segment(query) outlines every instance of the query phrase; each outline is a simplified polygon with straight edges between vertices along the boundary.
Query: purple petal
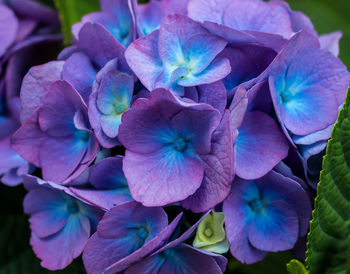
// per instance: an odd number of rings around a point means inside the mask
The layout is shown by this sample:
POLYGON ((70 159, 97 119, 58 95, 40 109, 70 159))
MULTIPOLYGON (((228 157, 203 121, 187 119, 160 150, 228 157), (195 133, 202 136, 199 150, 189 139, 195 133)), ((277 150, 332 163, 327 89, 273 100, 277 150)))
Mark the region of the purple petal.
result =
POLYGON ((61 79, 61 73, 63 66, 64 62, 60 61, 53 61, 46 64, 34 67, 31 68, 28 73, 24 78, 21 90, 21 122, 24 123, 29 117, 41 104, 43 98, 49 90, 52 83, 56 81, 61 79))
POLYGON ((138 39, 131 44, 127 49, 125 53, 125 57, 129 66, 140 80, 145 87, 149 90, 153 90, 157 77, 162 73, 163 69, 163 65, 161 60, 158 54, 158 41, 159 31, 157 30, 148 35, 138 39))
POLYGON ((88 218, 77 215, 71 215, 68 220, 64 228, 56 234, 45 238, 40 238, 33 232, 32 234, 30 242, 36 255, 42 260, 41 265, 50 270, 57 270, 65 268, 68 265, 77 257, 81 254, 90 235, 90 223, 88 218))
POLYGON ((226 111, 219 126, 213 134, 212 139, 212 144, 211 153, 206 155, 201 156, 204 166, 204 176, 202 184, 198 190, 191 196, 181 203, 186 208, 190 209, 194 212, 204 212, 208 210, 223 201, 230 192, 233 175, 233 140, 230 117, 229 111, 226 111))
POLYGON ((339 54, 339 42, 343 35, 341 31, 331 33, 322 35, 319 37, 321 48, 327 50, 333 54, 334 56, 338 56, 339 54))
POLYGON ((13 11, 6 6, 4 5, 0 5, 0 42, 1 40, 0 47, 0 58, 5 53, 8 48, 14 41, 16 37, 19 25, 19 23, 13 11))
POLYGON ((226 8, 223 16, 223 20, 225 24, 235 29, 242 30, 252 30, 275 34, 281 35, 287 38, 289 38, 293 32, 291 26, 291 21, 287 10, 282 5, 277 2, 268 2, 249 0, 243 2, 239 0, 232 0, 226 8))
POLYGON ((89 58, 85 55, 81 53, 75 53, 69 57, 66 61, 63 67, 62 74, 62 78, 71 84, 82 96, 85 102, 88 102, 88 99, 91 92, 93 82, 96 76, 96 71, 91 62, 89 58))
POLYGON ((157 206, 169 204, 173 202, 183 200, 196 191, 201 184, 203 177, 203 167, 199 159, 194 157, 184 156, 179 153, 174 155, 169 151, 164 149, 148 154, 138 154, 127 150, 123 163, 123 170, 128 181, 131 194, 133 198, 146 206, 157 206), (136 165, 138 168, 134 169, 136 165))
POLYGON ((278 163, 288 155, 289 143, 282 132, 272 118, 261 112, 248 112, 246 115, 239 129, 239 133, 236 144, 236 174, 240 177, 246 179, 255 179, 261 177, 271 170, 278 163))

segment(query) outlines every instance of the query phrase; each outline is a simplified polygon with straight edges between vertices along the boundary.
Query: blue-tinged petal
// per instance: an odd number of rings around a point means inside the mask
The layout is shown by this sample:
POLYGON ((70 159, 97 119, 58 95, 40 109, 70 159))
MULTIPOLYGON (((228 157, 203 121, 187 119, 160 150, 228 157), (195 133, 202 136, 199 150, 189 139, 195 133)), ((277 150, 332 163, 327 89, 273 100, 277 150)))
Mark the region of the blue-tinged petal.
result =
MULTIPOLYGON (((77 168, 82 161, 87 151, 89 143, 84 140, 80 139, 76 139, 73 137, 61 139, 62 138, 54 138, 46 139, 42 144, 40 151, 40 161, 42 169, 44 179, 56 182, 61 182, 68 178, 77 168)), ((85 137, 86 136, 89 138, 88 132, 82 131, 85 137)))
POLYGON ((282 131, 278 127, 275 121, 265 113, 259 112, 248 112, 238 130, 239 134, 236 143, 236 174, 240 177, 246 179, 256 179, 266 174, 277 164, 288 155, 289 144, 282 131))
POLYGON ((36 255, 42 260, 41 265, 50 270, 57 270, 65 268, 68 265, 77 257, 81 254, 90 235, 90 224, 88 218, 78 215, 70 215, 67 221, 67 223, 61 231, 51 236, 44 238, 39 238, 34 232, 32 234, 30 242, 36 255))
POLYGON ((295 210, 285 202, 281 201, 276 201, 267 204, 261 213, 256 214, 255 218, 249 227, 248 237, 251 244, 258 249, 266 251, 274 251, 274 252, 286 250, 293 248, 298 238, 299 226, 298 216, 295 210))
POLYGON ((274 171, 272 171, 265 176, 259 179, 258 182, 262 200, 269 201, 279 200, 284 202, 291 206, 293 210, 297 213, 299 220, 299 232, 298 236, 301 237, 305 235, 308 231, 309 227, 309 223, 311 219, 311 203, 307 193, 300 184, 299 182, 297 183, 294 178, 289 178, 285 176, 274 171))
POLYGON ((209 32, 202 27, 200 23, 194 21, 183 15, 177 14, 169 15, 162 21, 159 32, 159 55, 161 60, 172 65, 177 66, 186 61, 183 54, 183 48, 188 39, 189 39, 195 35, 202 34, 206 34, 209 32))
POLYGON ((154 85, 158 76, 162 73, 163 69, 163 65, 161 60, 158 54, 158 41, 159 31, 157 30, 148 35, 138 39, 131 44, 127 49, 125 53, 125 57, 129 66, 140 80, 145 87, 150 91, 154 89, 154 85))
POLYGON ((121 124, 121 115, 117 115, 111 114, 113 115, 103 115, 101 119, 101 124, 103 132, 110 138, 114 138, 117 137, 120 124, 121 124))
POLYGON ((51 85, 50 91, 48 92, 43 100, 43 104, 38 111, 39 119, 39 124, 42 131, 51 136, 58 137, 63 137, 70 136, 74 133, 75 129, 74 122, 74 117, 77 110, 82 110, 86 111, 86 106, 82 98, 78 93, 68 82, 62 81, 57 81, 51 85))
POLYGON ((119 33, 117 35, 119 39, 126 48, 134 38, 135 34, 135 28, 131 12, 131 8, 128 0, 100 0, 101 8, 103 12, 110 13, 115 17, 116 24, 112 30, 112 34, 114 30, 119 33))
POLYGON ((230 194, 223 204, 223 211, 226 216, 225 223, 227 238, 230 243, 230 251, 233 256, 241 262, 249 264, 257 262, 263 259, 267 254, 267 252, 259 250, 251 245, 248 240, 248 226, 252 220, 253 217, 246 207, 247 207, 246 202, 243 197, 247 198, 249 197, 254 198, 258 197, 257 187, 251 182, 245 182, 237 178, 232 185, 232 190, 230 194))
POLYGON ((338 106, 343 103, 348 85, 350 81, 350 75, 341 61, 328 52, 319 48, 319 42, 313 35, 302 31, 292 37, 285 48, 278 55, 266 71, 261 76, 261 78, 269 78, 270 89, 276 112, 279 118, 288 130, 297 135, 306 135, 321 130, 334 123, 338 112, 338 106))
POLYGON ((219 125, 221 116, 219 112, 208 105, 204 104, 200 105, 199 104, 196 112, 191 109, 186 109, 180 112, 173 117, 170 122, 171 123, 171 127, 179 136, 183 138, 193 146, 197 153, 202 154, 206 154, 210 153, 211 149, 211 137, 213 133, 218 126, 219 125), (199 107, 203 107, 201 110, 199 107))
POLYGON ((188 65, 190 70, 193 74, 197 74, 202 72, 225 47, 227 43, 224 39, 210 34, 198 34, 193 36, 187 40, 183 46, 183 53, 186 60, 188 60, 188 65))
POLYGON ((214 61, 204 70, 202 72, 198 74, 194 74, 190 73, 185 76, 184 77, 179 79, 177 83, 182 86, 187 87, 205 84, 210 84, 223 79, 224 78, 231 72, 231 68, 230 63, 228 59, 214 59, 214 61))
POLYGON ((142 36, 147 35, 156 30, 159 28, 161 21, 164 15, 161 7, 161 3, 163 2, 151 0, 149 3, 145 4, 138 4, 136 8, 137 23, 138 29, 141 35, 142 36))

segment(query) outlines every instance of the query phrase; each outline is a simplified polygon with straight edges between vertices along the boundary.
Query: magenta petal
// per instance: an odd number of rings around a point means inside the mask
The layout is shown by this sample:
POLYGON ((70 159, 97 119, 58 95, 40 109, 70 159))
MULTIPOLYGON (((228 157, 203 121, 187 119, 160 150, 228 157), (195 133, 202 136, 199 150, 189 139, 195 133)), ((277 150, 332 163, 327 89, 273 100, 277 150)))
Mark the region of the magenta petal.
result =
POLYGON ((283 159, 288 155, 289 144, 282 131, 278 127, 274 120, 264 113, 260 112, 248 112, 245 117, 242 124, 239 129, 239 133, 236 144, 236 174, 240 177, 246 179, 256 179, 266 174, 283 159))

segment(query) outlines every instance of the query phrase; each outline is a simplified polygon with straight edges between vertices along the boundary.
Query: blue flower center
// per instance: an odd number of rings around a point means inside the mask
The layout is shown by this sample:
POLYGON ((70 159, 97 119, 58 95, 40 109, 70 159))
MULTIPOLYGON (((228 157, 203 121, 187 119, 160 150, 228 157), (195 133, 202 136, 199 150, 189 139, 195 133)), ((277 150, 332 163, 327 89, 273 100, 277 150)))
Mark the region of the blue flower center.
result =
POLYGON ((149 233, 147 228, 143 226, 138 228, 136 234, 137 232, 137 236, 143 240, 144 240, 148 237, 149 233))
POLYGON ((70 200, 67 203, 67 210, 70 214, 74 214, 79 212, 79 207, 76 201, 70 200))
POLYGON ((117 114, 121 114, 128 108, 124 105, 126 104, 120 103, 116 103, 114 106, 115 111, 117 114))
POLYGON ((256 213, 260 213, 264 208, 264 206, 260 199, 254 199, 250 201, 249 200, 248 204, 252 211, 256 213))
POLYGON ((187 148, 187 143, 185 139, 181 137, 176 137, 178 138, 175 138, 172 144, 174 149, 179 152, 184 152, 187 148))
POLYGON ((88 141, 90 136, 88 132, 83 130, 76 130, 74 134, 75 138, 79 139, 85 142, 87 142, 88 141))

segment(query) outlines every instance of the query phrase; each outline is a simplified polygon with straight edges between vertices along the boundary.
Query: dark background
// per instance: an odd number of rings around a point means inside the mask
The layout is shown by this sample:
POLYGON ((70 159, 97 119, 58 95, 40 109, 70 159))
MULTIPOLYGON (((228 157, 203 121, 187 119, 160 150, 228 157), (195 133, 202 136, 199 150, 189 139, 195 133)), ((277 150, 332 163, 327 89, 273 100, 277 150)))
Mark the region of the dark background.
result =
MULTIPOLYGON (((11 188, 0 184, 0 274, 16 274, 67 273, 72 274, 85 273, 82 264, 81 259, 78 259, 63 271, 59 271, 51 272, 41 268, 38 260, 33 253, 29 244, 29 240, 30 232, 27 217, 23 213, 22 203, 25 192, 22 186, 11 188)), ((340 59, 349 67, 350 63, 350 0, 289 0, 288 2, 294 10, 301 10, 311 18, 317 30, 320 34, 327 33, 338 30, 342 30, 344 35, 341 41, 340 59)), ((231 258, 228 267, 227 273, 275 274, 279 274, 286 273, 285 265, 293 256, 288 252, 282 252, 284 253, 270 254, 266 260, 260 263, 249 266, 245 266, 240 264, 231 258)), ((53 0, 41 0, 52 5, 53 0)))

